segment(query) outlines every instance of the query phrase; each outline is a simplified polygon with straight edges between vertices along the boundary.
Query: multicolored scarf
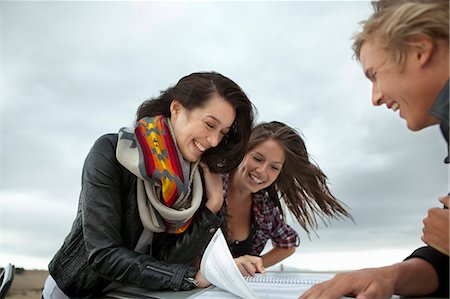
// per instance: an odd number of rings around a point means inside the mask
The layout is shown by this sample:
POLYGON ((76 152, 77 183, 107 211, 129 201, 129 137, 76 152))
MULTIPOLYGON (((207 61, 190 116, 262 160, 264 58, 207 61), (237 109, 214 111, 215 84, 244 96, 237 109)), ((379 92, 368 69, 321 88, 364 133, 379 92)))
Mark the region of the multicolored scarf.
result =
POLYGON ((122 128, 119 133, 116 155, 119 162, 131 172, 137 176, 137 200, 140 217, 144 227, 152 232, 166 232, 178 234, 184 232, 191 222, 195 211, 199 208, 202 198, 202 185, 197 163, 190 163, 184 160, 177 146, 169 121, 163 116, 143 117, 136 123, 135 128, 122 128))

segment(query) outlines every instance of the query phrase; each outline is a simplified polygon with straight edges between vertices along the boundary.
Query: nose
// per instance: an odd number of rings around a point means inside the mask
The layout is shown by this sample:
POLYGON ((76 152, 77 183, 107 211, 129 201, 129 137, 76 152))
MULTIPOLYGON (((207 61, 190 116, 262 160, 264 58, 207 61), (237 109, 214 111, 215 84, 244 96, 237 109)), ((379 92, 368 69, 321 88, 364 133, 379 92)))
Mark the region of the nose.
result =
POLYGON ((374 106, 378 106, 382 105, 384 101, 383 97, 384 97, 382 93, 379 89, 375 83, 373 83, 372 86, 372 102, 374 106))
POLYGON ((264 176, 264 180, 265 178, 265 176, 267 172, 267 168, 270 166, 267 164, 264 164, 257 166, 256 170, 260 176, 264 176))
POLYGON ((216 147, 220 142, 222 138, 221 133, 219 132, 213 132, 215 133, 211 133, 207 138, 207 140, 211 147, 216 147))

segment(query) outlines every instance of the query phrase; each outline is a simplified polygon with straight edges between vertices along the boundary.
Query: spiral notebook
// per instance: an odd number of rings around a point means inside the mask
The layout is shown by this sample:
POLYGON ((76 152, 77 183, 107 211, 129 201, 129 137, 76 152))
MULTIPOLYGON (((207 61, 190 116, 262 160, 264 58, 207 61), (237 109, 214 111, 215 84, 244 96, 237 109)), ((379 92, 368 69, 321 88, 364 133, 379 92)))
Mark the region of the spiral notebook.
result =
MULTIPOLYGON (((284 299, 297 298, 304 292, 316 283, 320 283, 333 277, 335 275, 331 273, 309 273, 287 272, 269 272, 265 274, 257 274, 253 277, 245 278, 245 281, 248 286, 253 292, 255 296, 254 298, 267 299, 284 299)), ((189 297, 189 299, 195 299, 214 298, 218 299, 235 298, 241 298, 241 297, 215 286, 212 286, 204 290, 189 297)))
POLYGON ((212 286, 187 298, 192 299, 212 298, 217 299, 236 298, 285 299, 296 298, 315 284, 332 278, 334 274, 328 273, 323 273, 271 272, 264 274, 258 274, 253 277, 244 278, 240 273, 231 255, 222 232, 220 228, 213 237, 204 253, 201 264, 201 271, 203 275, 213 286, 212 286))

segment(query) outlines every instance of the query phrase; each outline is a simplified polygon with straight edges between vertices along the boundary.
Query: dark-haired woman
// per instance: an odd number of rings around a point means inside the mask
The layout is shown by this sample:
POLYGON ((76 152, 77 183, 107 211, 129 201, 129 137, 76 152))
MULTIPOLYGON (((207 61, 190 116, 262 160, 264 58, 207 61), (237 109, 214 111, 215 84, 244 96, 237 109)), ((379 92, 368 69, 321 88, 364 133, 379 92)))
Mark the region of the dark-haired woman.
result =
POLYGON ((149 289, 165 289, 188 290, 197 286, 197 269, 189 265, 201 252, 221 222, 217 214, 223 203, 223 194, 207 187, 203 189, 198 167, 200 160, 211 172, 224 173, 236 168, 244 155, 253 120, 253 106, 239 86, 228 78, 213 72, 191 74, 180 79, 176 85, 162 92, 158 98, 145 101, 139 108, 134 128, 122 128, 118 134, 104 135, 96 141, 85 161, 82 176, 82 187, 77 215, 69 234, 49 265, 49 275, 43 291, 43 298, 100 297, 117 284, 134 286, 149 289), (172 264, 156 259, 151 252, 160 250, 154 246, 154 239, 167 234, 180 236, 172 246, 182 246, 186 242, 196 245, 183 251, 185 263, 172 264))
MULTIPOLYGON (((309 233, 311 229, 315 230, 317 226, 316 217, 325 218, 333 218, 352 217, 345 208, 331 193, 327 185, 325 174, 315 165, 310 160, 303 140, 298 132, 284 123, 274 121, 269 123, 261 123, 252 130, 246 154, 238 168, 228 175, 223 175, 224 209, 225 220, 223 226, 233 256, 238 267, 243 275, 252 275, 256 272, 264 272, 265 268, 273 265, 293 254, 299 243, 298 234, 285 221, 281 204, 282 199, 301 226, 309 233), (273 248, 262 256, 260 255, 269 238, 272 242, 273 248)), ((205 181, 215 182, 216 188, 221 188, 218 184, 217 175, 207 172, 208 176, 205 181)))

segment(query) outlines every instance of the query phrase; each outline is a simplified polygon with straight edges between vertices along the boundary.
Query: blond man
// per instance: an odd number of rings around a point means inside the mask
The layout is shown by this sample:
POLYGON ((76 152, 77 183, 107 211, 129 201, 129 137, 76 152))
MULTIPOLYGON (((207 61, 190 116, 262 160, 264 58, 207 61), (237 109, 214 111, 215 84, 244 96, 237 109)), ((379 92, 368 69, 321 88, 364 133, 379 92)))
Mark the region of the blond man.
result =
MULTIPOLYGON (((439 125, 448 146, 449 128, 449 0, 383 0, 372 3, 375 11, 370 18, 364 22, 362 31, 356 35, 353 47, 357 59, 361 62, 366 76, 372 83, 372 101, 375 106, 385 104, 388 109, 399 112, 400 117, 404 119, 408 128, 414 132, 433 125, 439 125)), ((321 298, 339 298, 346 295, 354 295, 357 299, 388 298, 395 294, 403 296, 414 296, 449 297, 449 209, 434 208, 429 210, 427 218, 423 220, 424 226, 422 239, 427 245, 416 250, 402 262, 387 266, 337 274, 333 279, 317 285, 302 295, 300 299, 321 298)), ((450 202, 449 195, 439 199, 444 205, 449 206, 450 202)))

